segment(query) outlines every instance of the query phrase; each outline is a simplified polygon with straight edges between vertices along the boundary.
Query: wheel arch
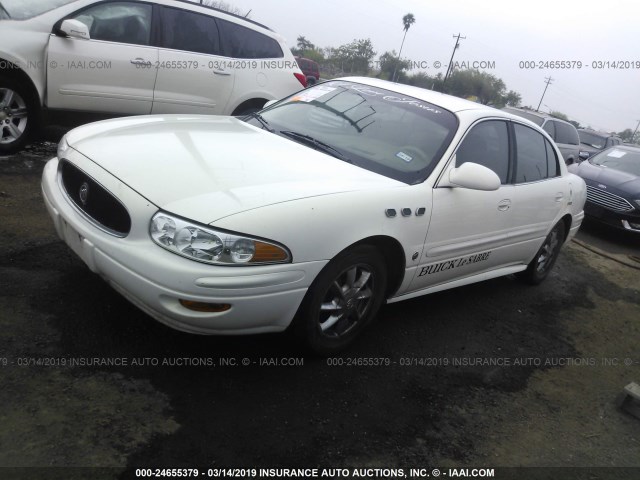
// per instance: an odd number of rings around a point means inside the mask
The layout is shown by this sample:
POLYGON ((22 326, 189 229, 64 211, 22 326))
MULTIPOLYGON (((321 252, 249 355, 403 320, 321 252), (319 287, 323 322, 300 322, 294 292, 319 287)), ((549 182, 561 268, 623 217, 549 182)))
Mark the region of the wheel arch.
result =
POLYGON ((392 237, 379 235, 381 236, 374 236, 363 239, 346 248, 345 251, 358 245, 370 245, 374 247, 379 251, 383 258, 387 269, 387 283, 386 298, 391 297, 400 287, 404 278, 406 263, 405 251, 399 241, 392 237))
POLYGON ((44 95, 44 91, 39 89, 32 77, 21 68, 13 61, 2 56, 0 56, 0 75, 2 75, 20 82, 23 85, 27 86, 34 100, 37 100, 38 108, 42 109, 44 95))
POLYGON ((567 213, 559 220, 564 223, 564 225, 565 229, 563 242, 566 241, 569 235, 571 226, 572 224, 572 217, 571 215, 567 213))
POLYGON ((240 104, 235 108, 231 114, 233 116, 237 115, 241 112, 248 109, 256 108, 260 110, 265 105, 268 100, 263 98, 251 98, 253 99, 246 100, 240 104))

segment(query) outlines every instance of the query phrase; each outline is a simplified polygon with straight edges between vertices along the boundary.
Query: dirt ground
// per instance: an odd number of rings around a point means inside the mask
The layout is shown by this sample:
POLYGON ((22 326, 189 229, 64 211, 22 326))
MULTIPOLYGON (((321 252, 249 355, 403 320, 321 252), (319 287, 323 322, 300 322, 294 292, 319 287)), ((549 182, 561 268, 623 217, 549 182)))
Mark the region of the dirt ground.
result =
MULTIPOLYGON (((404 468, 591 467, 634 467, 612 471, 580 470, 581 478, 640 478, 640 420, 616 408, 615 398, 630 381, 640 382, 640 270, 606 258, 575 243, 566 246, 551 277, 539 287, 527 287, 509 276, 384 307, 376 324, 344 356, 329 361, 303 357, 287 335, 228 338, 191 336, 168 329, 140 312, 89 271, 57 237, 42 202, 39 183, 44 159, 55 155, 55 146, 38 146, 14 157, 0 159, 0 467, 110 467, 103 471, 63 471, 63 478, 135 478, 135 468, 265 468, 269 467, 372 468, 404 468), (357 366, 370 358, 384 359, 379 366, 357 366)), ((1 478, 39 478, 56 471, 1 468, 1 478)), ((529 478, 521 470, 514 478, 529 478)), ((556 472, 552 478, 569 478, 556 472)))

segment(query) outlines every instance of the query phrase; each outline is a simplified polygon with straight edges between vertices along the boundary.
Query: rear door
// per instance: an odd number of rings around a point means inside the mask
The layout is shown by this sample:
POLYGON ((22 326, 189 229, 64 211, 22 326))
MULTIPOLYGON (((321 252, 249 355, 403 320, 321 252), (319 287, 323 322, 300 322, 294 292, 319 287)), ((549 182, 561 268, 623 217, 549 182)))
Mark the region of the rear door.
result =
POLYGON ((163 7, 162 12, 162 38, 159 53, 158 71, 152 113, 184 113, 223 114, 227 113, 227 106, 233 91, 236 75, 245 73, 240 67, 248 66, 236 65, 227 58, 222 55, 222 47, 218 23, 214 17, 193 11, 175 8, 163 7))
POLYGON ((551 144, 542 134, 530 127, 514 122, 513 127, 516 161, 513 179, 514 189, 512 199, 512 227, 509 233, 512 250, 524 258, 532 258, 551 228, 559 219, 560 211, 571 200, 567 182, 560 175, 559 158, 551 144))
POLYGON ((47 107, 52 108, 123 114, 147 114, 151 112, 156 74, 155 66, 158 59, 158 49, 150 45, 153 13, 153 5, 141 2, 114 1, 101 3, 84 9, 68 17, 82 22, 89 28, 90 40, 51 35, 48 48, 47 77, 47 107))

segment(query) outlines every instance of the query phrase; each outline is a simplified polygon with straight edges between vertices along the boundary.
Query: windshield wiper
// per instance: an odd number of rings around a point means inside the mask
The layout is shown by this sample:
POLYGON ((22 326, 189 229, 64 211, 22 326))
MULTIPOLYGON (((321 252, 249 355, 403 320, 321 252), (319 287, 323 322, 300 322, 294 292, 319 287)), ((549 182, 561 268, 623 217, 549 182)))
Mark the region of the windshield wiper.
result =
POLYGON ((280 131, 280 133, 286 136, 311 146, 317 149, 334 157, 349 163, 354 163, 349 159, 345 155, 335 148, 311 136, 292 131, 280 131))
POLYGON ((248 115, 244 118, 255 118, 263 127, 265 129, 271 133, 274 133, 275 131, 263 117, 257 112, 255 112, 248 115))

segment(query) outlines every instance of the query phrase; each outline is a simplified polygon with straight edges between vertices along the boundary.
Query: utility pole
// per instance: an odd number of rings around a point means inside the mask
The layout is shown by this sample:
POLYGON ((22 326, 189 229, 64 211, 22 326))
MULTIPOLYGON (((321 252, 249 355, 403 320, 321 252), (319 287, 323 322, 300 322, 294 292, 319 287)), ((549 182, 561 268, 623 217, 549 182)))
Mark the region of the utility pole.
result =
POLYGON ((637 125, 635 130, 632 135, 630 144, 631 143, 635 143, 634 141, 636 133, 637 133, 638 129, 640 126, 640 120, 638 120, 638 125, 637 125))
POLYGON ((550 84, 551 84, 553 80, 552 77, 545 77, 546 83, 546 85, 540 101, 537 109, 535 110, 539 112, 540 105, 541 105, 545 94, 549 85, 550 84))
POLYGON ((466 37, 461 37, 461 36, 460 32, 458 35, 453 34, 453 38, 456 38, 456 43, 454 47, 445 77, 443 81, 443 88, 449 76, 449 75, 453 73, 453 59, 456 51, 459 47, 459 43, 460 39, 466 39, 466 37))

